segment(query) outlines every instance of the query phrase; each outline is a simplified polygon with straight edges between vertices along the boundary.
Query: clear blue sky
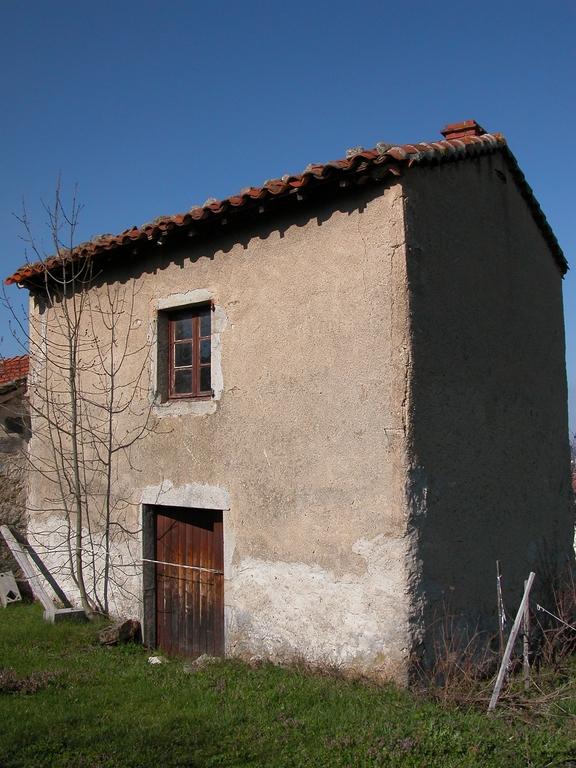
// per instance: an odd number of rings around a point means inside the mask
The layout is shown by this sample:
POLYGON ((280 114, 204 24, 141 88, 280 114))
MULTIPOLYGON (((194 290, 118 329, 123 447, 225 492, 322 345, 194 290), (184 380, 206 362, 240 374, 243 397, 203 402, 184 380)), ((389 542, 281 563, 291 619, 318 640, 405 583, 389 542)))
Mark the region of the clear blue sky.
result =
MULTIPOLYGON (((350 146, 437 140, 445 123, 474 118, 488 131, 504 133, 573 267, 564 281, 569 381, 571 389, 572 427, 576 429, 576 80, 576 4, 574 0, 422 1, 259 0, 196 2, 22 0, 4 4, 0 31, 1 91, 0 206, 0 263, 5 277, 25 261, 22 230, 12 213, 20 213, 23 196, 38 237, 47 235, 40 199, 51 200, 59 171, 65 200, 77 182, 83 207, 78 240, 142 224, 160 215, 182 212, 210 197, 222 198, 269 178, 302 171, 308 163, 340 158, 350 146)), ((4 356, 21 353, 9 334, 5 311, 0 317, 4 356)), ((9 290, 13 303, 21 303, 24 291, 9 290)))

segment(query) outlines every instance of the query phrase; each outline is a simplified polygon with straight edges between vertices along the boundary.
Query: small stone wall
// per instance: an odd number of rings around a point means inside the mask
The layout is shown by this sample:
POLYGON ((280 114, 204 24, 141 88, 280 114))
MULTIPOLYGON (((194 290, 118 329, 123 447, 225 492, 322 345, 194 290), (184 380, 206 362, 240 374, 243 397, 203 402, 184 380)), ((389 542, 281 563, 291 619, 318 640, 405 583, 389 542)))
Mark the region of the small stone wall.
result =
MULTIPOLYGON (((27 405, 23 388, 14 388, 14 390, 0 393, 0 525, 11 525, 25 534, 26 520, 25 510, 27 465, 26 450, 29 433, 27 405)), ((0 572, 12 570, 17 578, 21 577, 18 567, 2 537, 0 535, 0 572)))

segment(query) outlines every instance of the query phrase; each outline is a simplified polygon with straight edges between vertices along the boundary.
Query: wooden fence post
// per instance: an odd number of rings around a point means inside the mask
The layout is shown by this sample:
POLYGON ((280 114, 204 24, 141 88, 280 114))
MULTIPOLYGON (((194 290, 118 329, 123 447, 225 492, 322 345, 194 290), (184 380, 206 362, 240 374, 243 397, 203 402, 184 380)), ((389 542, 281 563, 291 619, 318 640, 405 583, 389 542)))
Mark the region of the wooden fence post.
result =
MULTIPOLYGON (((530 651, 529 644, 530 622, 530 614, 529 601, 527 601, 523 619, 523 625, 522 629, 523 633, 523 676, 525 689, 528 690, 530 686, 530 662, 529 655, 530 651)), ((527 585, 527 580, 524 584, 526 591, 527 585)))
POLYGON ((535 573, 531 572, 527 581, 523 597, 513 626, 508 641, 504 655, 502 659, 494 690, 488 708, 488 712, 492 711, 496 706, 508 664, 510 659, 514 644, 524 620, 526 608, 528 604, 530 591, 535 577, 535 573))
POLYGON ((504 641, 502 617, 504 612, 502 595, 501 580, 500 561, 496 560, 497 582, 497 601, 498 623, 499 631, 500 653, 500 658, 502 658, 504 651, 504 641))

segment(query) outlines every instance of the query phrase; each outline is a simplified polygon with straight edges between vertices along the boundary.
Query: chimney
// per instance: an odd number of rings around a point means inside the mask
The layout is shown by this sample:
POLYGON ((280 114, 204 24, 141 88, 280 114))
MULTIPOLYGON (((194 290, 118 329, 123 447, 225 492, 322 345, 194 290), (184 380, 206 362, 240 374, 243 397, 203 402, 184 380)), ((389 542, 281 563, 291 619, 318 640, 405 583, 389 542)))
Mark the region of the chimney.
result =
POLYGON ((448 140, 456 139, 460 139, 466 136, 481 136, 487 132, 474 120, 469 120, 463 122, 445 125, 447 126, 439 132, 448 140))

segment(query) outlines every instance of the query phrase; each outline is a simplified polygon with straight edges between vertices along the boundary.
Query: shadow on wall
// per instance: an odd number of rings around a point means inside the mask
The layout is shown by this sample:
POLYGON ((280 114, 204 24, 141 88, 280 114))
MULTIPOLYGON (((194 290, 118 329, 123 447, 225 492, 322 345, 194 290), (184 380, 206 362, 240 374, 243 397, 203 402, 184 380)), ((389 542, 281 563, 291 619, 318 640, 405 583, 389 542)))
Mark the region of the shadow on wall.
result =
MULTIPOLYGON (((360 194, 357 187, 347 193, 336 187, 333 191, 325 191, 320 199, 311 198, 301 202, 294 199, 283 203, 282 212, 271 209, 271 215, 255 213, 252 218, 229 223, 223 235, 221 222, 191 240, 185 232, 176 232, 165 242, 155 240, 139 241, 137 245, 93 256, 91 286, 95 287, 115 283, 125 284, 146 274, 152 274, 167 268, 172 264, 183 267, 186 262, 194 263, 204 258, 212 261, 217 253, 230 253, 238 244, 246 250, 253 239, 266 240, 276 231, 282 239, 290 227, 304 227, 315 218, 319 227, 338 212, 351 214, 355 211, 363 212, 371 200, 382 195, 383 190, 395 183, 393 179, 374 187, 365 187, 360 194)), ((41 279, 37 292, 31 284, 29 287, 41 314, 44 310, 41 279)))
MULTIPOLYGON (((25 512, 25 491, 27 468, 26 448, 30 435, 30 422, 27 395, 28 355, 24 355, 14 358, 0 360, 0 525, 11 525, 23 533, 26 525, 25 512)), ((18 579, 21 575, 18 568, 4 541, 0 538, 0 573, 11 569, 18 579)))

